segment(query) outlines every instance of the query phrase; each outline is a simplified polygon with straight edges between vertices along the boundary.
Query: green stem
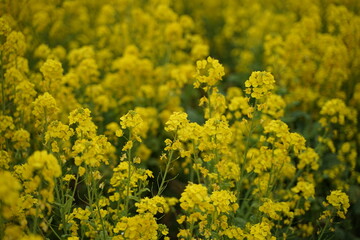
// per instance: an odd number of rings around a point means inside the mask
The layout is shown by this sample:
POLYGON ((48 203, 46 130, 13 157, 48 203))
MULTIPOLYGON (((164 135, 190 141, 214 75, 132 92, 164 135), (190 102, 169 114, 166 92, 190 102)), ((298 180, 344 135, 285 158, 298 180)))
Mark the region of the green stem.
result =
POLYGON ((58 239, 62 240, 64 238, 61 238, 53 228, 49 222, 44 218, 44 219, 49 227, 58 239))
MULTIPOLYGON (((131 169, 131 149, 129 149, 127 150, 128 170, 128 176, 126 188, 126 192, 125 207, 125 214, 127 217, 128 212, 130 196, 130 187, 131 169)), ((129 129, 129 141, 131 141, 131 129, 129 129)))
POLYGON ((76 178, 75 182, 74 189, 72 193, 72 199, 76 198, 75 197, 75 195, 77 187, 79 176, 78 172, 76 178))
POLYGON ((328 227, 329 223, 329 221, 327 218, 325 226, 322 230, 318 239, 319 240, 321 240, 325 232, 328 227))
POLYGON ((55 179, 56 182, 55 187, 55 191, 57 202, 58 203, 61 220, 61 222, 62 222, 65 234, 67 233, 67 227, 64 209, 64 205, 65 205, 63 197, 64 195, 62 190, 61 188, 59 192, 59 187, 62 188, 62 180, 60 184, 59 184, 57 179, 55 179), (60 192, 61 190, 61 194, 60 192))
MULTIPOLYGON (((245 195, 242 203, 239 210, 240 211, 240 215, 243 216, 243 213, 245 205, 248 206, 249 206, 248 202, 249 202, 248 198, 251 192, 252 192, 251 189, 252 191, 251 187, 249 187, 245 195)), ((249 210, 251 209, 249 208, 248 208, 249 210)))
MULTIPOLYGON (((32 232, 32 233, 36 234, 36 230, 38 223, 38 219, 39 207, 39 203, 37 203, 36 206, 36 210, 35 214, 33 227, 32 232)), ((36 199, 40 200, 39 197, 36 199)))
POLYGON ((47 111, 46 107, 43 108, 44 112, 44 123, 42 132, 41 137, 42 144, 46 147, 47 147, 46 144, 45 139, 45 135, 47 131, 48 126, 47 115, 47 111))
POLYGON ((209 88, 207 92, 208 103, 209 115, 209 120, 212 116, 212 112, 211 99, 212 88, 209 88))
MULTIPOLYGON (((254 119, 255 117, 256 111, 255 111, 253 116, 252 117, 249 131, 246 142, 245 147, 244 153, 243 156, 243 161, 240 172, 240 181, 238 182, 237 193, 237 198, 239 197, 240 191, 244 178, 245 167, 247 162, 247 153, 249 149, 250 145, 250 139, 253 133, 254 127, 253 128, 254 123, 254 119)), ((255 100, 254 106, 256 107, 257 101, 255 100)))
POLYGON ((170 163, 171 165, 174 150, 171 150, 169 154, 169 158, 167 163, 166 166, 163 178, 162 179, 157 195, 161 195, 162 193, 165 189, 164 185, 166 181, 166 177, 168 173, 170 167, 170 163))
MULTIPOLYGON (((63 213, 62 216, 63 220, 63 224, 65 233, 66 235, 68 231, 68 226, 66 216, 67 215, 71 212, 72 205, 75 198, 75 195, 77 187, 79 177, 78 173, 75 180, 74 189, 71 194, 71 200, 70 198, 71 203, 69 203, 70 207, 69 208, 67 204, 67 207, 63 213)), ((66 204, 68 200, 69 201, 67 198, 66 202, 66 204)))
MULTIPOLYGON (((295 214, 291 219, 289 224, 288 225, 286 229, 285 234, 287 236, 289 230, 294 220, 295 216, 295 214)), ((297 208, 298 208, 300 203, 300 199, 299 199, 296 204, 296 205, 294 209, 294 214, 297 208)))
POLYGON ((103 239, 106 240, 107 236, 105 228, 105 225, 103 219, 101 215, 100 207, 99 206, 98 201, 96 201, 97 208, 101 223, 103 232, 103 239))
POLYGON ((90 187, 88 186, 87 188, 88 198, 90 210, 92 213, 93 209, 94 195, 94 188, 96 192, 96 187, 93 183, 92 169, 91 165, 89 169, 88 167, 86 170, 86 180, 84 181, 87 181, 90 176, 90 187))
MULTIPOLYGON (((190 236, 191 238, 190 239, 194 239, 192 237, 193 236, 194 225, 193 222, 190 223, 190 236)), ((189 238, 188 238, 189 239, 189 238)))
MULTIPOLYGON (((194 141, 193 142, 193 151, 194 151, 193 155, 194 159, 193 159, 194 161, 192 162, 196 163, 196 161, 198 158, 198 153, 197 153, 194 141)), ((201 180, 199 171, 197 168, 195 171, 198 181, 198 184, 200 184, 201 180)), ((191 165, 191 169, 193 170, 194 169, 191 165)))
MULTIPOLYGON (((4 238, 5 228, 5 222, 1 214, 0 215, 0 239, 3 239, 4 238)), ((2 210, 0 207, 0 211, 2 212, 2 210)))

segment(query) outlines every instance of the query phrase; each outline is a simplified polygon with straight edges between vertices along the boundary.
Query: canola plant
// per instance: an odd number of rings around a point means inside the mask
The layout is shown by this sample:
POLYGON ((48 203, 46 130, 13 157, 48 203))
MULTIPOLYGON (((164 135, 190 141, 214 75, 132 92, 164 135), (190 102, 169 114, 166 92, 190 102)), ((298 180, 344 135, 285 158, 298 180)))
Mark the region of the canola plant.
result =
POLYGON ((292 239, 360 239, 356 227, 360 224, 360 139, 358 115, 360 108, 360 2, 356 0, 285 0, 206 0, 179 1, 165 0, 2 0, 0 4, 0 231, 0 239, 15 240, 65 239, 69 240, 92 239, 96 240, 217 239, 255 240, 292 239))

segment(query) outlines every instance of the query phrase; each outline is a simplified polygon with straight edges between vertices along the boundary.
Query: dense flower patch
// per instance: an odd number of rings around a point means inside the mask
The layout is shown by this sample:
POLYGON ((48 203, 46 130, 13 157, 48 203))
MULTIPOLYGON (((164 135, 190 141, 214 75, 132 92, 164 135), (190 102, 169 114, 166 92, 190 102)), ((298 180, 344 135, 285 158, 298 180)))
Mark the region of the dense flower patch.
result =
POLYGON ((197 0, 187 1, 156 0, 146 1, 114 0, 5 0, 0 3, 0 109, 0 239, 38 240, 43 239, 135 239, 357 239, 356 226, 360 225, 360 161, 358 156, 360 141, 358 114, 360 110, 360 2, 355 0, 303 1, 248 0, 208 1, 197 0))

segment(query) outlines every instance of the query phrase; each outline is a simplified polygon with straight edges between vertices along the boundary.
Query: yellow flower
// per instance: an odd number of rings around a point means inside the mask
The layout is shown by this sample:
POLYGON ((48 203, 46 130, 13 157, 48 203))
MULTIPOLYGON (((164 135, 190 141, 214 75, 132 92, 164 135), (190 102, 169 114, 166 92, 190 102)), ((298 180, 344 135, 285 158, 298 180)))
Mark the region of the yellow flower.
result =
POLYGON ((299 162, 297 166, 298 168, 299 169, 303 169, 305 166, 310 165, 313 170, 317 170, 319 167, 319 162, 318 164, 319 159, 319 155, 315 152, 315 150, 309 147, 304 150, 306 151, 301 152, 298 157, 299 158, 299 162))
POLYGON ((79 237, 77 237, 71 236, 73 237, 68 237, 67 240, 79 240, 79 237))
MULTIPOLYGON (((120 189, 124 189, 125 184, 128 180, 129 163, 130 165, 130 171, 132 174, 130 180, 130 188, 133 189, 137 188, 139 184, 139 182, 143 181, 145 182, 148 178, 152 178, 154 177, 151 171, 140 168, 137 168, 132 164, 127 161, 121 161, 120 164, 113 169, 114 173, 110 180, 110 184, 114 187, 119 187, 120 189)), ((123 194, 123 191, 119 193, 123 194)))
POLYGON ((134 139, 139 142, 143 142, 142 141, 140 137, 144 137, 146 136, 146 132, 145 128, 146 126, 143 120, 140 115, 136 112, 132 110, 129 111, 129 112, 120 118, 120 124, 122 129, 129 129, 129 130, 131 134, 131 138, 128 142, 127 144, 129 144, 130 140, 134 139))
POLYGON ((233 112, 236 119, 243 117, 241 116, 246 116, 250 117, 254 110, 253 107, 250 107, 249 102, 249 98, 240 96, 236 96, 232 98, 231 99, 229 105, 229 110, 233 112))
POLYGON ((35 151, 28 159, 27 163, 32 170, 34 171, 39 169, 43 169, 43 173, 44 175, 48 175, 49 178, 55 177, 59 177, 61 174, 61 168, 59 164, 57 159, 51 154, 49 154, 45 151, 35 151), (47 170, 49 171, 44 171, 47 170))
POLYGON ((45 141, 47 142, 51 139, 57 139, 67 141, 69 140, 72 135, 73 137, 74 132, 73 129, 69 128, 69 126, 64 124, 59 121, 55 120, 50 123, 45 134, 45 141))
POLYGON ((59 61, 50 59, 47 59, 40 69, 46 81, 60 81, 63 75, 63 69, 61 64, 59 61))
POLYGON ((356 123, 357 121, 357 114, 356 110, 350 107, 346 106, 345 102, 340 99, 337 98, 327 101, 321 109, 320 113, 322 117, 319 121, 323 127, 326 127, 332 124, 335 124, 344 125, 346 120, 351 121, 349 122, 356 123))
POLYGON ((142 199, 141 200, 139 203, 135 203, 135 205, 138 209, 136 211, 141 214, 147 212, 148 212, 154 215, 158 213, 165 213, 169 211, 169 206, 168 206, 165 198, 160 196, 156 196, 152 198, 150 198, 146 197, 142 199))
POLYGON ((4 240, 15 240, 20 239, 26 234, 23 231, 22 227, 18 225, 12 224, 8 224, 5 229, 4 234, 4 240))
POLYGON ((176 131, 186 126, 189 122, 189 121, 187 118, 187 114, 183 112, 174 112, 169 118, 167 122, 165 124, 165 129, 167 132, 176 131))
POLYGON ((275 81, 273 76, 271 73, 263 71, 264 72, 257 71, 252 73, 249 79, 245 82, 246 92, 246 93, 252 95, 250 96, 256 99, 260 99, 267 95, 271 94, 270 93, 274 88, 275 81))
POLYGON ((211 87, 217 84, 218 81, 222 80, 222 77, 225 75, 224 68, 219 62, 219 61, 214 59, 210 57, 209 57, 205 60, 198 60, 196 63, 197 67, 196 69, 197 71, 195 75, 195 79, 197 80, 194 84, 194 88, 199 88, 201 84, 204 84, 211 87))
POLYGON ((131 140, 127 141, 127 142, 122 149, 122 151, 126 151, 132 148, 133 146, 133 142, 134 141, 131 140))
POLYGON ((335 191, 331 191, 330 195, 327 196, 326 199, 328 203, 334 207, 337 211, 338 216, 344 219, 345 219, 345 214, 347 213, 348 209, 350 206, 349 201, 349 197, 344 193, 340 190, 333 190, 335 191))
POLYGON ((7 205, 11 205, 17 202, 17 201, 19 197, 19 192, 22 188, 18 180, 9 172, 0 170, 0 201, 5 204, 7 205))
POLYGON ((281 96, 275 94, 271 94, 266 100, 267 101, 263 104, 262 105, 262 110, 261 108, 262 113, 264 113, 270 116, 275 119, 279 119, 279 118, 283 117, 286 104, 284 100, 281 96))
POLYGON ((30 235, 23 236, 23 237, 18 240, 43 240, 43 237, 39 235, 30 234, 30 235))
POLYGON ((56 115, 59 111, 59 108, 57 107, 56 100, 53 98, 54 97, 47 92, 37 98, 33 103, 33 109, 32 114, 36 117, 37 121, 36 124, 38 127, 41 123, 50 122, 50 120, 55 119, 56 115))
POLYGON ((207 189, 204 185, 189 183, 191 184, 187 185, 183 193, 181 194, 180 203, 181 208, 185 210, 186 211, 191 211, 196 207, 198 207, 201 211, 205 211, 211 209, 210 199, 208 195, 207 189))
POLYGON ((18 150, 25 149, 29 147, 30 147, 30 142, 29 144, 30 138, 30 133, 27 131, 23 129, 18 129, 20 130, 15 131, 13 136, 12 138, 12 142, 14 142, 14 148, 18 150))
POLYGON ((183 239, 188 239, 191 235, 190 230, 188 229, 180 229, 178 234, 177 235, 178 238, 183 239))
POLYGON ((288 202, 274 202, 270 199, 265 199, 263 204, 259 207, 259 211, 265 213, 271 218, 275 220, 281 220, 283 217, 279 214, 282 214, 290 218, 293 217, 293 213, 291 212, 290 211, 290 206, 288 202))
POLYGON ((219 234, 224 235, 230 238, 230 239, 243 240, 245 237, 245 235, 242 229, 238 227, 232 226, 231 226, 226 229, 219 234))
POLYGON ((85 168, 80 166, 78 170, 79 176, 83 176, 86 170, 85 168))
POLYGON ((74 208, 72 213, 70 213, 74 216, 72 217, 80 220, 83 221, 84 221, 88 220, 91 214, 90 210, 88 208, 84 209, 80 208, 74 208))
POLYGON ((70 113, 68 118, 69 120, 69 125, 72 125, 78 123, 77 127, 76 128, 76 133, 79 137, 83 138, 87 137, 91 138, 95 136, 96 134, 97 127, 92 121, 91 115, 90 117, 91 111, 87 108, 77 108, 70 113))
POLYGON ((218 213, 227 213, 231 211, 236 211, 237 207, 238 207, 236 203, 237 200, 235 195, 231 192, 225 190, 221 190, 219 191, 214 191, 211 195, 210 197, 211 201, 215 208, 218 213))
POLYGON ((67 174, 63 177, 63 181, 65 181, 69 182, 71 180, 75 180, 76 179, 74 175, 72 174, 67 174))
POLYGON ((4 36, 8 35, 11 31, 11 27, 10 27, 8 22, 4 17, 0 17, 0 35, 4 35, 4 36))
POLYGON ((311 197, 314 197, 315 192, 315 188, 313 183, 305 181, 300 179, 297 184, 296 186, 291 189, 294 193, 299 193, 301 192, 304 198, 307 199, 311 197))
POLYGON ((123 131, 121 129, 117 129, 115 133, 117 137, 122 137, 123 135, 123 131))
POLYGON ((6 56, 8 61, 12 61, 16 56, 23 56, 25 52, 26 48, 26 43, 24 34, 20 32, 14 31, 12 31, 7 37, 5 42, 2 47, 4 52, 3 51, 4 56, 6 56))
POLYGON ((18 112, 19 111, 23 111, 25 115, 31 115, 27 112, 31 112, 31 109, 27 107, 34 101, 34 97, 36 96, 35 86, 34 84, 27 80, 23 80, 18 84, 16 86, 16 93, 14 101, 16 103, 18 112))
POLYGON ((127 239, 132 240, 145 239, 154 240, 158 239, 157 235, 157 231, 159 227, 154 216, 148 212, 144 214, 136 215, 132 217, 122 217, 118 223, 117 223, 115 228, 113 229, 114 233, 123 235, 127 239))
POLYGON ((250 232, 251 233, 247 234, 247 239, 252 240, 264 240, 271 239, 269 240, 276 239, 271 233, 272 226, 270 221, 268 219, 264 218, 263 218, 261 222, 250 226, 250 232))
POLYGON ((10 156, 8 152, 3 150, 0 150, 0 169, 9 169, 9 164, 11 161, 11 160, 10 156))
POLYGON ((9 116, 6 116, 0 115, 0 133, 1 133, 0 137, 0 141, 2 144, 4 140, 5 142, 5 138, 8 139, 10 139, 11 138, 13 134, 13 130, 15 129, 15 126, 13 122, 13 118, 9 116))
POLYGON ((216 165, 216 167, 219 173, 222 178, 231 180, 238 181, 240 178, 240 169, 239 164, 237 164, 229 160, 220 160, 216 165))

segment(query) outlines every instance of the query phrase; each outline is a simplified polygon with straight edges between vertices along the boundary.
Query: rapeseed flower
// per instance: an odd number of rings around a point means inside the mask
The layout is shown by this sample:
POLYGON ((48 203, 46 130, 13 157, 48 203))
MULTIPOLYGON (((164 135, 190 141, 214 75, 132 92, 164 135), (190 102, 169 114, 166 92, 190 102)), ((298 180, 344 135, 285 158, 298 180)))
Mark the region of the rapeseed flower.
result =
POLYGON ((249 79, 245 82, 246 92, 248 94, 252 97, 256 99, 261 99, 265 96, 269 95, 274 88, 275 81, 273 76, 272 74, 268 72, 263 72, 257 71, 252 73, 249 79))
MULTIPOLYGON (((325 238, 328 231, 343 231, 345 225, 337 220, 349 217, 348 222, 353 224, 355 215, 351 212, 350 203, 357 204, 356 194, 360 177, 358 169, 358 117, 360 98, 359 4, 355 1, 291 1, 285 6, 271 1, 247 0, 229 1, 225 4, 220 1, 129 1, 83 1, 79 0, 45 1, 30 1, 20 5, 21 1, 7 1, 0 5, 0 76, 0 239, 51 239, 55 238, 80 239, 168 239, 177 235, 180 239, 226 239, 325 238), (320 216, 319 224, 313 225, 313 216, 320 216), (323 205, 318 204, 321 198, 326 199, 323 205), (180 229, 173 225, 177 218, 180 229)), ((357 232, 348 229, 347 234, 356 236, 357 232)))
POLYGON ((327 202, 322 203, 326 206, 329 205, 333 206, 336 210, 337 215, 342 218, 345 219, 345 214, 347 213, 348 209, 350 206, 349 201, 349 197, 343 192, 339 190, 333 190, 335 191, 331 191, 330 196, 329 194, 326 198, 327 202))
POLYGON ((194 88, 199 88, 201 84, 205 84, 205 86, 207 86, 212 87, 216 85, 218 81, 222 80, 222 78, 225 74, 224 67, 220 64, 218 60, 209 57, 205 60, 200 60, 196 61, 197 71, 194 77, 195 77, 196 81, 194 84, 194 88))

